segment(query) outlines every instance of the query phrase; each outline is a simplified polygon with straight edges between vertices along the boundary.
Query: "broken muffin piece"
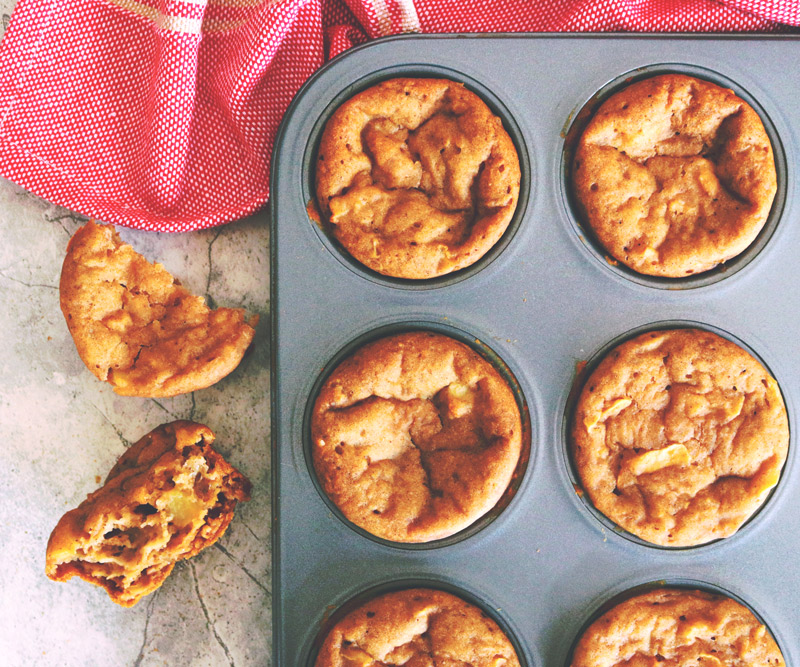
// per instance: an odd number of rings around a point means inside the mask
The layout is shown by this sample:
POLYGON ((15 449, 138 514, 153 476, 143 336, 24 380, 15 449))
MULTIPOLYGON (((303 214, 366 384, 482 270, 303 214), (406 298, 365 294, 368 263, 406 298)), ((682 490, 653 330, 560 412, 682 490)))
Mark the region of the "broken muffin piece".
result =
POLYGON ((202 298, 191 294, 159 264, 150 263, 129 245, 122 242, 112 226, 98 225, 91 221, 76 232, 69 242, 60 280, 60 298, 61 308, 81 359, 96 377, 111 384, 119 395, 157 398, 187 393, 208 387, 222 379, 237 367, 253 338, 258 315, 246 321, 243 309, 220 308, 212 311, 202 298))
POLYGON ((66 513, 51 534, 46 552, 46 575, 56 581, 66 581, 76 576, 104 588, 115 603, 130 607, 160 586, 178 561, 195 555, 221 537, 232 519, 237 502, 249 500, 250 482, 210 446, 216 437, 208 427, 188 421, 176 421, 156 428, 128 449, 109 473, 104 486, 94 492, 77 508, 66 513))

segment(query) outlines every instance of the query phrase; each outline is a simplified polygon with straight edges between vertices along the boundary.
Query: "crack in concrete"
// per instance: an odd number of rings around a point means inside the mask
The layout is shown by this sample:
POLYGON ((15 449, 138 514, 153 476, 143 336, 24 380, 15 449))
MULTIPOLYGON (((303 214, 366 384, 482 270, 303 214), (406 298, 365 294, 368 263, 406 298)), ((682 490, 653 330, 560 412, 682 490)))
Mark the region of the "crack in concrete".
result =
POLYGON ((28 190, 24 189, 19 189, 19 191, 13 193, 15 197, 20 198, 27 199, 39 205, 40 207, 45 205, 47 202, 44 201, 39 197, 28 190))
POLYGON ((268 595, 271 595, 271 591, 262 583, 258 579, 255 575, 254 575, 236 558, 218 542, 213 545, 219 550, 244 572, 254 583, 268 595))
POLYGON ((28 283, 22 280, 13 277, 8 275, 2 271, 0 271, 0 277, 5 279, 22 285, 29 288, 44 288, 56 290, 59 290, 60 287, 46 284, 32 283, 28 283))
POLYGON ((216 308, 216 302, 210 294, 210 288, 213 272, 212 249, 213 245, 222 233, 222 228, 220 228, 208 244, 208 272, 205 292, 206 294, 206 301, 210 308, 216 308))
POLYGON ((239 518, 238 523, 242 525, 256 540, 261 541, 262 538, 257 535, 253 530, 243 519, 239 518))
POLYGON ((228 648, 218 633, 214 624, 211 620, 210 615, 202 596, 199 587, 199 582, 196 573, 195 565, 192 561, 188 561, 194 583, 195 591, 202 610, 207 622, 208 626, 212 632, 216 640, 223 650, 228 660, 231 667, 235 667, 235 664, 228 648))
POLYGON ((149 399, 162 410, 169 415, 174 419, 177 419, 177 415, 168 409, 158 401, 155 399, 149 399))
POLYGON ((133 667, 139 667, 144 657, 145 649, 147 645, 149 624, 150 622, 156 597, 160 591, 160 589, 155 591, 148 601, 146 611, 146 618, 143 636, 143 640, 137 657, 135 660, 133 667))
POLYGON ((65 213, 57 214, 52 216, 44 215, 45 220, 52 223, 57 223, 69 237, 73 236, 74 232, 69 230, 64 224, 65 219, 66 220, 70 221, 79 226, 83 226, 88 220, 87 218, 80 217, 72 213, 67 212, 65 213))
POLYGON ((118 428, 107 416, 104 412, 97 407, 98 406, 92 405, 95 409, 106 421, 111 427, 114 431, 126 449, 131 447, 132 443, 124 437, 122 433, 118 428))

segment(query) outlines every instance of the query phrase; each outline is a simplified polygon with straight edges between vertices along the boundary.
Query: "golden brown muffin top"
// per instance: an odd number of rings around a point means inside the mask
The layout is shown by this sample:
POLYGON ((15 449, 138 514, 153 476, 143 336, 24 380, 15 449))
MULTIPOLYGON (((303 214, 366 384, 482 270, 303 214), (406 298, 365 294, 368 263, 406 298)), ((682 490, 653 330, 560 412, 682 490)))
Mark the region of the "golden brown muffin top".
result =
POLYGON ((60 280, 60 298, 61 308, 81 359, 96 377, 111 384, 115 392, 121 395, 147 397, 167 397, 203 389, 219 381, 237 367, 254 336, 257 315, 245 322, 243 310, 226 308, 210 310, 201 297, 193 296, 159 264, 150 264, 129 245, 122 242, 112 226, 97 225, 91 221, 76 232, 69 242, 60 280))
POLYGON ((314 467, 326 493, 350 521, 378 537, 400 542, 425 542, 450 536, 473 523, 495 506, 509 485, 519 460, 522 440, 520 413, 512 390, 492 366, 469 347, 446 336, 427 332, 414 332, 392 336, 369 343, 339 365, 326 380, 314 405, 311 428, 314 467))
POLYGON ((729 598, 701 591, 665 588, 651 591, 624 601, 604 614, 588 628, 579 641, 573 656, 572 667, 680 667, 691 665, 702 667, 785 667, 783 656, 769 632, 746 607, 729 598))
POLYGON ((50 536, 46 557, 46 575, 55 581, 66 581, 76 576, 104 588, 113 601, 123 606, 131 606, 160 586, 178 561, 195 555, 218 540, 229 526, 237 502, 249 499, 250 482, 211 447, 215 436, 208 427, 188 421, 176 421, 156 428, 130 447, 111 470, 103 486, 88 496, 85 501, 62 517, 50 536))
POLYGON ((501 237, 513 216, 519 194, 520 170, 516 148, 499 120, 479 97, 454 81, 433 79, 391 79, 359 93, 340 106, 325 126, 317 158, 316 191, 321 211, 337 239, 354 258, 372 270, 388 276, 415 279, 433 278, 469 266, 483 256, 501 237))
POLYGON ((667 277, 681 277, 706 271, 744 251, 754 240, 766 221, 778 186, 771 143, 760 118, 750 106, 732 92, 709 82, 679 74, 667 74, 640 81, 624 88, 601 105, 582 134, 573 161, 573 191, 586 220, 600 242, 613 257, 639 273, 667 277))
POLYGON ((694 328, 649 332, 619 345, 602 360, 584 385, 577 404, 572 427, 573 455, 582 485, 596 508, 624 529, 651 543, 667 546, 692 546, 731 535, 759 508, 778 481, 787 454, 789 437, 787 413, 778 385, 759 362, 739 346, 712 333, 694 328))
POLYGON ((478 608, 451 594, 436 590, 419 588, 385 594, 370 601, 347 615, 330 630, 317 656, 315 667, 379 667, 385 665, 431 666, 436 665, 468 665, 472 667, 518 667, 520 663, 511 642, 496 623, 478 608))

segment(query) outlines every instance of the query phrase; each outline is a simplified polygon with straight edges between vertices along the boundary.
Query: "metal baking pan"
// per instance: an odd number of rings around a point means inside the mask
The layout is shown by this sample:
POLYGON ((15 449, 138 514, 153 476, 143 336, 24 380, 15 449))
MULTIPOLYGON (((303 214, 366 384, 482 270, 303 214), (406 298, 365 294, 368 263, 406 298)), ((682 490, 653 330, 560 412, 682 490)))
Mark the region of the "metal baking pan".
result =
POLYGON ((537 666, 563 665, 581 628, 607 600, 649 582, 672 581, 725 591, 748 604, 769 625, 789 664, 800 664, 800 581, 796 555, 800 550, 800 524, 796 410, 800 402, 800 268, 800 200, 795 172, 798 155, 800 80, 795 75, 799 44, 797 37, 563 35, 396 36, 348 51, 318 72, 299 93, 285 118, 275 148, 272 175, 272 405, 274 665, 304 665, 312 661, 316 637, 337 608, 367 591, 396 588, 407 582, 425 581, 483 604, 515 638, 524 663, 537 666), (761 358, 777 379, 786 401, 792 437, 783 476, 764 508, 732 538, 690 549, 661 549, 632 540, 595 515, 576 491, 563 437, 577 366, 626 333, 682 323, 703 326, 742 343, 761 358), (501 359, 519 383, 530 416, 531 448, 526 471, 508 507, 479 530, 435 548, 406 548, 371 539, 348 525, 323 499, 307 461, 306 412, 320 378, 343 349, 380 328, 451 327, 501 359), (608 261, 574 216, 565 179, 571 140, 583 109, 603 98, 618 82, 665 71, 686 72, 730 87, 760 112, 774 145, 780 187, 769 222, 746 256, 706 275, 675 281, 641 279, 608 261), (524 174, 518 216, 496 250, 477 267, 426 284, 386 279, 354 265, 306 210, 313 197, 313 161, 319 135, 327 118, 344 99, 381 79, 407 75, 451 78, 474 90, 501 116, 519 151, 524 174))

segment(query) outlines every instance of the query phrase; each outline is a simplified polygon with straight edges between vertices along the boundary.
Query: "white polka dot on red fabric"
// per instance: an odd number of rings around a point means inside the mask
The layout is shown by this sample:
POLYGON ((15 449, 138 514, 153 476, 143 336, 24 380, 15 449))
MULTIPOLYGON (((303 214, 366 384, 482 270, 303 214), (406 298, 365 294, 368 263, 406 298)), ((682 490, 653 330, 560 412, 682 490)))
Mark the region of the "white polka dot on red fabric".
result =
POLYGON ((252 212, 267 201, 270 154, 279 123, 294 94, 324 60, 370 38, 417 27, 424 32, 569 31, 781 31, 800 24, 800 3, 790 0, 578 0, 545 1, 497 0, 374 0, 264 0, 260 3, 186 0, 60 0, 52 3, 19 0, 0 52, 0 173, 44 198, 108 222, 150 230, 185 231, 227 222, 252 212), (140 8, 138 16, 125 6, 140 8))

